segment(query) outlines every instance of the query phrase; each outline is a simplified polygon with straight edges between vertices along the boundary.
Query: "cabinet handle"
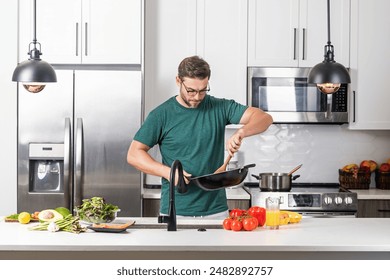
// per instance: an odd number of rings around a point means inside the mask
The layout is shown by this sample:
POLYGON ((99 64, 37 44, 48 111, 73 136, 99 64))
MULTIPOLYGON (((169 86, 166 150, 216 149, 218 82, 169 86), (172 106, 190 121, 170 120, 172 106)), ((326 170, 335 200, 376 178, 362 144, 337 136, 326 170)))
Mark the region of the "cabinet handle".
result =
POLYGON ((303 28, 303 47, 302 56, 302 60, 303 60, 307 59, 305 57, 306 47, 305 49, 306 39, 306 30, 307 29, 303 28))
POLYGON ((76 56, 78 56, 78 47, 79 33, 79 29, 78 27, 79 23, 76 23, 76 56))
POLYGON ((86 21, 85 26, 85 56, 89 55, 88 54, 88 24, 86 21))
POLYGON ((390 209, 379 209, 376 211, 381 212, 390 212, 390 209))
POLYGON ((294 50, 293 56, 293 60, 296 60, 296 51, 297 47, 296 49, 297 34, 297 28, 294 28, 294 48, 293 52, 294 50))
POLYGON ((355 106, 356 104, 355 91, 353 91, 353 121, 355 124, 356 120, 356 116, 355 112, 356 110, 356 106, 355 106))

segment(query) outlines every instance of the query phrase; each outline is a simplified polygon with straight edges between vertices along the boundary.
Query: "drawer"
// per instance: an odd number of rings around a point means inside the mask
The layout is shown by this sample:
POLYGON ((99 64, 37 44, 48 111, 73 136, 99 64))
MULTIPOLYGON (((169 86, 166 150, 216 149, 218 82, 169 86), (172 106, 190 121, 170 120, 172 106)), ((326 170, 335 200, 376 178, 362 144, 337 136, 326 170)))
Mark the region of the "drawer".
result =
POLYGON ((360 218, 368 217, 375 218, 390 218, 390 200, 358 200, 358 208, 357 217, 360 218))

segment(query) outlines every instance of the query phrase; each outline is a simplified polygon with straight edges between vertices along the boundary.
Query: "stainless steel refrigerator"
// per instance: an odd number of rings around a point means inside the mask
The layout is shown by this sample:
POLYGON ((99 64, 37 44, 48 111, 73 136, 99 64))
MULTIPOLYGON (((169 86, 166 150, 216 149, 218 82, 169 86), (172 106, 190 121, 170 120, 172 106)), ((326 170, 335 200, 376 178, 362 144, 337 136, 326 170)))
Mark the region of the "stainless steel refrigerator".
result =
POLYGON ((26 91, 20 83, 18 90, 18 175, 17 206, 18 212, 25 211, 31 212, 62 206, 72 209, 82 203, 82 199, 95 196, 104 197, 106 202, 118 205, 121 210, 118 216, 141 216, 141 173, 128 164, 126 158, 128 147, 141 123, 142 76, 140 71, 100 70, 64 70, 56 70, 58 82, 54 84, 48 84, 44 90, 39 93, 33 94, 26 91))

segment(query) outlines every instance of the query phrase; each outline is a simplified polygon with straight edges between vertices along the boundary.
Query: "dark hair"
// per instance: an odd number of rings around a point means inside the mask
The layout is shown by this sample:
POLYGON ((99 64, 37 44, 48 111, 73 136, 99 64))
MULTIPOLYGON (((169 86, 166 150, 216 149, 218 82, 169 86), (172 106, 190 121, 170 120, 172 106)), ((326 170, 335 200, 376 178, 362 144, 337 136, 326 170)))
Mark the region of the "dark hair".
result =
POLYGON ((192 56, 190 57, 184 58, 181 62, 178 67, 178 76, 181 80, 185 77, 200 79, 210 78, 211 72, 209 65, 207 62, 198 56, 192 56))

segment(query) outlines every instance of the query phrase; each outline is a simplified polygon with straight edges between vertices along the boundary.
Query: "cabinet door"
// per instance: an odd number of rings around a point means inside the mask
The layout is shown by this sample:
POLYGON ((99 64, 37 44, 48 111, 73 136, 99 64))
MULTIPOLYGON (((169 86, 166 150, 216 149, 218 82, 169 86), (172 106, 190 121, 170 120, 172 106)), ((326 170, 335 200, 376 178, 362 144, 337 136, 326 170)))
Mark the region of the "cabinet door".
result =
POLYGON ((246 104, 246 30, 247 6, 246 1, 224 0, 209 1, 201 0, 177 0, 165 1, 151 0, 146 2, 145 63, 145 88, 146 98, 145 102, 146 114, 170 97, 176 95, 178 91, 175 81, 178 65, 183 58, 192 55, 199 55, 208 61, 212 70, 210 84, 211 90, 210 95, 227 98, 246 104), (224 9, 222 14, 221 7, 224 9))
POLYGON ((359 200, 358 203, 358 210, 357 217, 360 218, 390 218, 390 200, 359 200))
POLYGON ((250 200, 238 199, 228 199, 227 202, 229 210, 236 209, 234 208, 245 209, 249 209, 250 207, 250 200))
POLYGON ((219 0, 209 1, 203 0, 197 2, 198 6, 197 19, 197 49, 199 54, 208 61, 212 70, 210 82, 211 91, 210 94, 217 97, 229 99, 233 99, 243 104, 246 104, 246 65, 247 49, 246 45, 247 39, 247 1, 225 0, 219 0), (223 6, 223 12, 220 11, 223 6))
MULTIPOLYGON (((327 0, 300 0, 299 23, 299 31, 298 58, 300 67, 312 67, 322 61, 324 57, 324 47, 327 43, 328 39, 327 20, 327 0)), ((346 67, 350 66, 349 56, 350 10, 350 0, 339 0, 330 2, 330 21, 331 25, 330 30, 330 36, 331 42, 334 47, 335 61, 342 64, 346 67)))
POLYGON ((141 64, 141 27, 142 13, 141 0, 82 0, 82 26, 81 39, 83 43, 82 48, 82 63, 113 64, 141 64))
POLYGON ((175 82, 175 78, 177 74, 177 69, 180 62, 183 58, 196 54, 196 0, 172 0, 168 1, 154 0, 147 0, 145 4, 146 17, 145 34, 145 94, 146 98, 145 103, 145 115, 147 115, 152 109, 165 101, 169 98, 178 94, 178 88, 175 82))
POLYGON ((390 8, 390 1, 384 0, 378 0, 373 2, 366 0, 352 1, 351 50, 351 86, 352 98, 350 120, 350 129, 379 129, 390 130, 390 111, 389 107, 390 101, 388 82, 389 77, 388 72, 388 68, 390 64, 390 53, 388 47, 390 43, 390 32, 387 31, 390 24, 390 18, 387 13, 390 8))
MULTIPOLYGON (((142 0, 70 0, 66 1, 60 0, 38 0, 37 5, 37 38, 42 46, 42 59, 52 64, 78 64, 82 63, 95 64, 141 64, 142 16, 142 0)), ((32 0, 20 0, 20 42, 19 46, 20 54, 20 61, 25 60, 29 44, 32 40, 32 0)))
MULTIPOLYGON (((248 65, 264 67, 268 66, 285 67, 311 67, 323 60, 324 56, 324 47, 328 41, 327 24, 327 1, 325 0, 249 0, 248 41, 248 65)), ((349 66, 349 26, 350 0, 331 1, 331 42, 335 49, 335 60, 347 67, 349 66)))
POLYGON ((289 1, 281 0, 249 0, 248 15, 248 66, 259 66, 263 67, 270 66, 279 66, 294 67, 298 66, 298 51, 297 46, 299 38, 298 30, 299 26, 298 18, 299 12, 299 0, 293 0, 289 1))
MULTIPOLYGON (((66 1, 58 0, 40 0, 36 2, 36 35, 37 41, 41 44, 42 60, 52 64, 61 63, 68 63, 72 64, 81 62, 81 42, 78 38, 81 31, 81 0, 70 0, 66 1)), ((29 56, 27 55, 29 44, 33 38, 33 1, 29 0, 19 0, 19 62, 26 60, 29 56)))
POLYGON ((160 212, 160 199, 143 199, 142 216, 145 217, 158 217, 160 212))

